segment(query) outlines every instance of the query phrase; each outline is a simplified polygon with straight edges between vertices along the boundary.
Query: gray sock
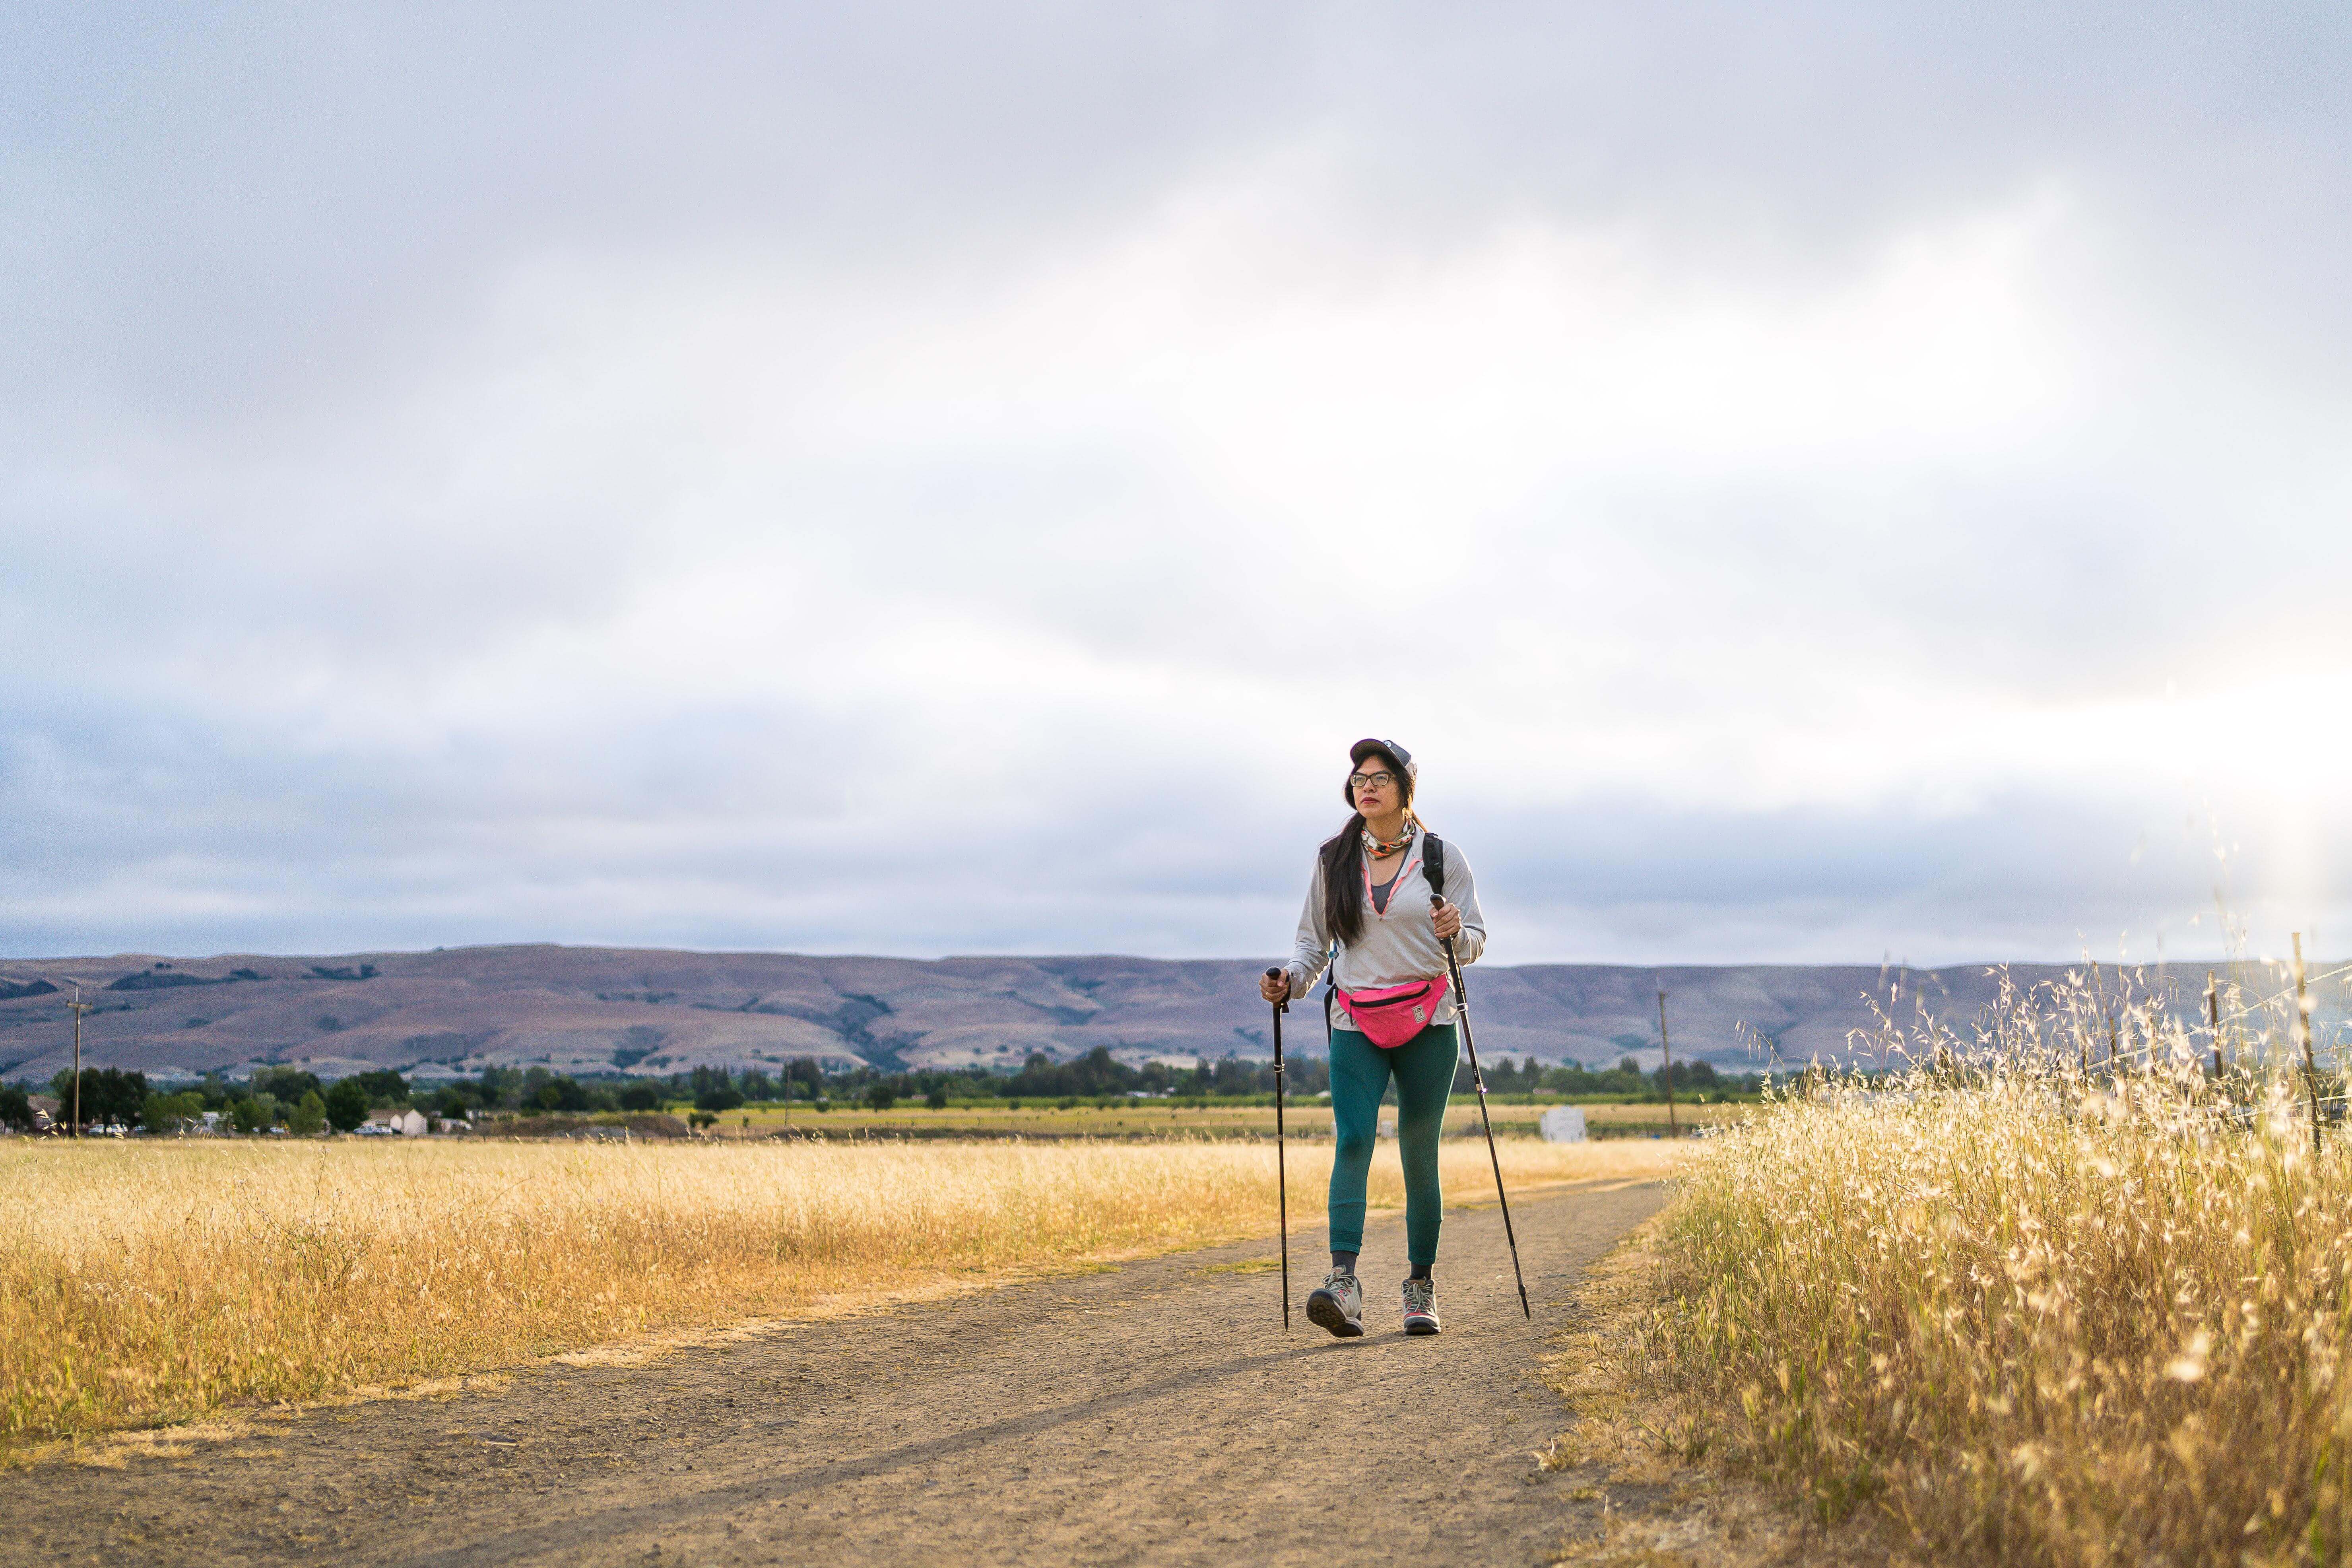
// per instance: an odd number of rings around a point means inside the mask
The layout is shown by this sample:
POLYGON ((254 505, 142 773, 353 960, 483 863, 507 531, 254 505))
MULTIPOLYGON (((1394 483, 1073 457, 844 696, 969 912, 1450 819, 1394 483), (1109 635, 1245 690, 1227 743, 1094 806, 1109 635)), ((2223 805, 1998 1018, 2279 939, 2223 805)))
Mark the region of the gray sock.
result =
POLYGON ((1334 1251, 1331 1255, 1331 1266, 1334 1270, 1352 1277, 1355 1273, 1355 1266, 1359 1254, 1352 1252, 1339 1252, 1334 1251))

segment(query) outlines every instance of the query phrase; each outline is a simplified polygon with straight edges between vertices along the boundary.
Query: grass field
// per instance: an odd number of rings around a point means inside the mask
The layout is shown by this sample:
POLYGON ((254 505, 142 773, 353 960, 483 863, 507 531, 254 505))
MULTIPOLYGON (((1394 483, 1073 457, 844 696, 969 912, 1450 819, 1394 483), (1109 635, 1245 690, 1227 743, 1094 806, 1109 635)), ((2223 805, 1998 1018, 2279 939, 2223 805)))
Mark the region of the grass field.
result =
MULTIPOLYGON (((1059 1137, 1273 1136, 1276 1115, 1271 1105, 1210 1101, 1205 1103, 1114 1102, 1106 1109, 1090 1100, 1065 1110, 1056 1102, 1030 1102, 1015 1111, 998 1104, 959 1105, 937 1110, 902 1104, 886 1111, 837 1106, 821 1113, 808 1105, 749 1107, 724 1114, 715 1131, 723 1137, 766 1136, 786 1129, 837 1136, 854 1132, 1059 1137)), ((1585 1103, 1588 1127, 1595 1137, 1645 1136, 1666 1130, 1666 1107, 1662 1103, 1585 1103)), ((1488 1107, 1497 1134, 1533 1135, 1543 1110, 1561 1100, 1494 1101, 1488 1107)), ((1284 1112, 1286 1132, 1307 1138, 1330 1137, 1332 1115, 1327 1100, 1292 1102, 1284 1112)), ((1679 1127, 1726 1123, 1755 1106, 1720 1103, 1676 1106, 1679 1127)), ((1447 1111, 1448 1136, 1476 1137, 1480 1128, 1475 1096, 1457 1096, 1447 1111)))
POLYGON ((1662 1375, 1654 1424, 1687 1451, 1708 1449, 1801 1489, 1825 1521, 1872 1509, 1933 1557, 2016 1563, 2342 1562, 2352 1546, 2352 1149, 2335 1130, 2315 1153, 2301 1074, 2210 1080, 2185 1021, 2103 994, 2096 1008, 2061 996, 1990 1025, 2000 1048, 1970 1059, 1939 1044, 1937 1068, 1893 1084, 1831 1086, 1700 1146, 1662 1236, 1672 1278, 1641 1359, 1662 1375))
MULTIPOLYGON (((1276 1218, 1274 1149, 1263 1142, 1192 1142, 538 1143, 495 1142, 0 1142, 0 1452, 52 1436, 179 1419, 235 1400, 310 1397, 479 1370, 665 1331, 836 1310, 877 1300, 1273 1233, 1276 1218)), ((1663 1173, 1689 1147, 1649 1141, 1559 1146, 1515 1137, 1499 1147, 1514 1187, 1663 1173)), ((1484 1146, 1456 1142, 1443 1151, 1448 1192, 1459 1202, 1490 1192, 1484 1146)), ((1293 1223, 1319 1224, 1328 1163, 1307 1156, 1289 1166, 1293 1223)), ((1402 1204, 1397 1165, 1377 1156, 1370 1196, 1378 1207, 1402 1204)))

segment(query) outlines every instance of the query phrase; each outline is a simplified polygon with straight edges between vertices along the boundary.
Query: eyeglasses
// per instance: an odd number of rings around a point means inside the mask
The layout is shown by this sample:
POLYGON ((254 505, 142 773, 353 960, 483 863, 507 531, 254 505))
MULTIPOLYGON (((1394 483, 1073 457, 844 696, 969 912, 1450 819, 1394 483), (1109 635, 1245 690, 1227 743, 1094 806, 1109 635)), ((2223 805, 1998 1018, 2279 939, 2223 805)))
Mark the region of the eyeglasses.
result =
POLYGON ((1386 788, 1395 782, 1393 774, 1386 770, 1370 773, 1352 773, 1348 782, 1351 791, 1360 791, 1366 788, 1386 788))

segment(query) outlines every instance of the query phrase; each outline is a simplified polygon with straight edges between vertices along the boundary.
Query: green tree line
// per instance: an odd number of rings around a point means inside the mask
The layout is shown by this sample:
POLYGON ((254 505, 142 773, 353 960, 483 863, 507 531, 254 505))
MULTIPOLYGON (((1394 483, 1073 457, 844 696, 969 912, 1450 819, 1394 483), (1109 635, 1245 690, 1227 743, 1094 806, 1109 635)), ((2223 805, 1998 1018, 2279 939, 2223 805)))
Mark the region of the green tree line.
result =
MULTIPOLYGON (((865 1066, 830 1071, 811 1058, 739 1072, 710 1065, 659 1079, 581 1079, 541 1067, 486 1068, 478 1077, 418 1086, 393 1069, 375 1070, 325 1082, 305 1069, 276 1065, 240 1080, 215 1074, 177 1088, 152 1087, 142 1073, 85 1068, 80 1078, 82 1119, 169 1132, 211 1110, 238 1132, 352 1131, 377 1110, 410 1108, 451 1121, 477 1113, 530 1115, 657 1111, 685 1102, 706 1118, 757 1103, 859 1104, 879 1109, 917 1101, 941 1108, 955 1100, 1071 1101, 1146 1095, 1204 1100, 1271 1095, 1276 1085, 1272 1063, 1231 1057, 1181 1066, 1157 1061, 1132 1067, 1100 1047, 1072 1061, 1056 1063, 1034 1052, 1012 1074, 979 1068, 895 1072, 865 1066)), ((1543 1064, 1531 1057, 1517 1064, 1503 1057, 1486 1068, 1487 1088, 1498 1095, 1549 1090, 1566 1098, 1664 1099, 1667 1085, 1664 1068, 1643 1072, 1630 1056, 1610 1068, 1543 1064)), ((1675 1064, 1674 1092, 1683 1097, 1755 1095, 1766 1082, 1762 1074, 1726 1075, 1704 1061, 1675 1064)), ((1318 1096, 1330 1086, 1327 1060, 1302 1056, 1287 1064, 1287 1092, 1300 1098, 1318 1096)), ((0 1088, 0 1124, 24 1131, 35 1124, 22 1087, 0 1088)), ((74 1078, 63 1070, 47 1086, 70 1115, 74 1078)), ((1456 1092, 1472 1089, 1466 1058, 1457 1069, 1456 1092)))

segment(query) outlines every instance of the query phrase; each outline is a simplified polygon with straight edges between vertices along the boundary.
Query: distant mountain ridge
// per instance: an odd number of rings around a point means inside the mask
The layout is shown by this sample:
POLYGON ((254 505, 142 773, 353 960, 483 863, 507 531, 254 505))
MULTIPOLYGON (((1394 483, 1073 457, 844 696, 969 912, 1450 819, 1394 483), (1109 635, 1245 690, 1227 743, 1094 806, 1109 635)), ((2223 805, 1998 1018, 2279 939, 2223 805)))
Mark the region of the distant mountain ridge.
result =
MULTIPOLYGON (((84 1021, 83 1061, 169 1078, 291 1062, 329 1078, 383 1067, 430 1079, 533 1063, 572 1073, 663 1075, 701 1065, 770 1067, 800 1057, 896 1068, 1017 1066, 1033 1050, 1060 1061, 1105 1046, 1124 1060, 1270 1056, 1269 1013, 1255 993, 1258 962, 1093 956, 910 959, 522 945, 322 956, 111 957, 0 962, 0 1080, 45 1079, 70 1061, 69 984, 78 980, 99 1009, 84 1021)), ((1751 1071, 1763 1065, 1742 1025, 1786 1062, 1844 1058, 1848 1032, 1871 1024, 1871 996, 1908 1014, 1916 997, 1943 1016, 1965 1020, 1994 996, 1989 965, 1926 970, 1869 966, 1633 966, 1537 964, 1471 969, 1468 977, 1481 1055, 1612 1063, 1627 1055, 1657 1060, 1656 989, 1664 985, 1675 1056, 1751 1071)), ((1286 1044, 1313 1055, 1323 1051, 1319 995, 1292 1011, 1286 1044)), ((2019 984, 2062 976, 2065 965, 2011 965, 2019 984)))

